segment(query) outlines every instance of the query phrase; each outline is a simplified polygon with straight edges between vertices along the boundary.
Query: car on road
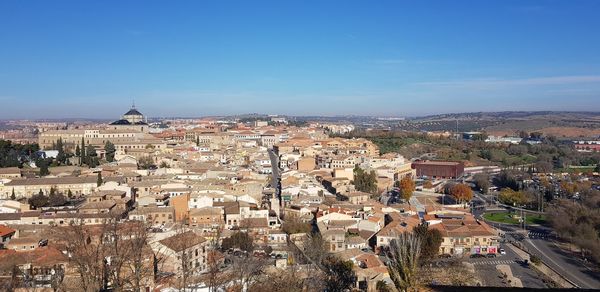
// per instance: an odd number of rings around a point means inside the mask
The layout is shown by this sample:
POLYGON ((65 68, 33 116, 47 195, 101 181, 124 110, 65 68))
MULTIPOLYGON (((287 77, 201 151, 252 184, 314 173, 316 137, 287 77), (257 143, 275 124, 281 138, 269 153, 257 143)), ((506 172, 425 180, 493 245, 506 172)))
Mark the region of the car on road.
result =
POLYGON ((502 247, 501 249, 500 247, 499 252, 501 255, 505 255, 506 253, 506 252, 502 247))
POLYGON ((490 253, 485 256, 488 258, 495 258, 497 255, 493 253, 490 253))
POLYGON ((450 258, 453 256, 450 254, 442 254, 437 257, 442 258, 447 258, 445 259, 450 258))

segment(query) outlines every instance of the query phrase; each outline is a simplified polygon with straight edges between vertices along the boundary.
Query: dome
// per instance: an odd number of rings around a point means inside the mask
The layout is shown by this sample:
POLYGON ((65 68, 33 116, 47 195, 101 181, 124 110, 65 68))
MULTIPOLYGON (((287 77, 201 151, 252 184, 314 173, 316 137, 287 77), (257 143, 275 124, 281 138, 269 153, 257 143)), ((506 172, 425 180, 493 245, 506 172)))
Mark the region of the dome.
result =
POLYGON ((125 116, 132 115, 137 115, 142 116, 142 115, 136 108, 132 107, 128 112, 124 114, 125 116))
POLYGON ((143 114, 138 111, 135 107, 135 104, 133 104, 130 110, 124 114, 120 120, 115 121, 110 125, 147 125, 144 121, 145 118, 143 114))

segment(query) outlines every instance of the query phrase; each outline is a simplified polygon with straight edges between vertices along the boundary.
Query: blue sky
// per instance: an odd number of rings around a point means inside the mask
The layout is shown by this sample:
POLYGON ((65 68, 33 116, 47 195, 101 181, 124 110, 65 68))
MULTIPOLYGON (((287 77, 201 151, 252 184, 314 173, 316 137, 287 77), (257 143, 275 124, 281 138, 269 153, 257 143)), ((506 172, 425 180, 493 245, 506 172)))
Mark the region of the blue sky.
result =
POLYGON ((293 1, 46 1, 0 0, 0 118, 49 118, 72 117, 115 118, 127 110, 134 98, 139 110, 151 116, 200 116, 259 112, 298 115, 339 115, 346 114, 404 116, 451 112, 517 110, 600 110, 600 1, 556 0, 534 1, 351 1, 345 0, 293 1))

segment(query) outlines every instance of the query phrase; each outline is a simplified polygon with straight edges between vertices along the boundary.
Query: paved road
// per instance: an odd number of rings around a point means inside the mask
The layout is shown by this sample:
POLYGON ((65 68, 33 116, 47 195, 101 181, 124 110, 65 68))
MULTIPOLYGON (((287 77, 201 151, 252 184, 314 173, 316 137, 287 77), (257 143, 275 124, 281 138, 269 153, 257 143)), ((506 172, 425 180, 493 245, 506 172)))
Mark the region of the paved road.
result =
POLYGON ((497 265, 509 265, 514 276, 520 279, 524 287, 531 288, 546 288, 545 283, 541 280, 536 272, 528 267, 516 253, 509 248, 501 245, 502 248, 506 251, 506 255, 499 255, 494 258, 482 258, 466 259, 466 261, 473 264, 478 275, 483 281, 483 285, 498 286, 504 286, 501 281, 503 281, 498 277, 500 273, 496 268, 497 265))
POLYGON ((271 161, 272 171, 271 187, 276 187, 277 182, 278 178, 280 178, 281 175, 279 167, 279 158, 274 152, 272 149, 268 149, 269 156, 271 161))
POLYGON ((600 275, 592 270, 587 268, 578 258, 567 252, 557 247, 552 239, 551 229, 540 226, 534 226, 528 227, 529 236, 516 236, 514 233, 520 230, 517 226, 495 223, 494 226, 506 232, 508 238, 522 243, 529 252, 540 256, 544 263, 581 288, 594 289, 600 289, 600 275))
POLYGON ((533 253, 541 256, 544 262, 555 270, 560 271, 561 274, 573 282, 578 286, 582 288, 587 288, 600 289, 600 279, 598 273, 584 266, 582 262, 571 254, 558 248, 552 241, 539 238, 528 238, 524 240, 525 246, 533 253))

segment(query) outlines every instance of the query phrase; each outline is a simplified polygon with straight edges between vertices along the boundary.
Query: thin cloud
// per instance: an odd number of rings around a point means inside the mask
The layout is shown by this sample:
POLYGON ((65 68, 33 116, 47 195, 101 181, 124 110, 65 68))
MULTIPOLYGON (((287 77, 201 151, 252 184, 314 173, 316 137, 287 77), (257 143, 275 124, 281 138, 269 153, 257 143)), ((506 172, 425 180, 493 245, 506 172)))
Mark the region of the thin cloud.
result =
POLYGON ((483 78, 485 79, 472 79, 458 80, 444 81, 424 82, 416 83, 417 85, 426 86, 458 87, 485 87, 508 86, 527 86, 550 85, 563 85, 589 83, 600 83, 600 75, 582 75, 578 76, 564 76, 542 77, 515 79, 483 78))

